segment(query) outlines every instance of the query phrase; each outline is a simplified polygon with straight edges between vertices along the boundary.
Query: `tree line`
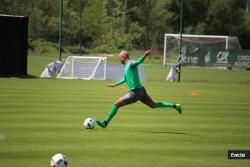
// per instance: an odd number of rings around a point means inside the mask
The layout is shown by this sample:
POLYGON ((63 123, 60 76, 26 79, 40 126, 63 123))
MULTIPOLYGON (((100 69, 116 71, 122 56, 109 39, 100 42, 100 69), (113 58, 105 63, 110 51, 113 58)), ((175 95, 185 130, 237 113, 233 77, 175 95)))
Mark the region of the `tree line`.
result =
MULTIPOLYGON (((180 11, 180 0, 63 0, 63 41, 64 45, 78 46, 81 43, 85 49, 93 49, 100 52, 111 52, 118 49, 150 49, 161 50, 163 46, 164 33, 179 33, 180 11), (83 24, 80 26, 81 20, 83 24)), ((250 23, 249 0, 183 0, 183 23, 184 27, 183 32, 187 34, 224 35, 238 36, 242 48, 250 48, 250 23)), ((43 39, 54 43, 58 41, 59 27, 59 12, 60 0, 0 0, 0 13, 4 14, 29 16, 29 40, 43 39)))

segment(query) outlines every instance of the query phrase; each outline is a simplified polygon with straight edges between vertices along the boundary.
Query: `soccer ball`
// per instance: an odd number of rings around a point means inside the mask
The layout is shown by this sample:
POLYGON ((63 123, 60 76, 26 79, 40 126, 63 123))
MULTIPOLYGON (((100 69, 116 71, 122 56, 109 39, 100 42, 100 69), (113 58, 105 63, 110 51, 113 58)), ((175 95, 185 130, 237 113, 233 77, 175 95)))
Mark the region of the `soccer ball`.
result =
POLYGON ((54 155, 51 160, 51 167, 67 167, 68 163, 68 160, 66 156, 60 153, 58 153, 54 155))
POLYGON ((93 129, 95 126, 95 119, 91 118, 88 118, 84 120, 83 125, 86 129, 93 129))

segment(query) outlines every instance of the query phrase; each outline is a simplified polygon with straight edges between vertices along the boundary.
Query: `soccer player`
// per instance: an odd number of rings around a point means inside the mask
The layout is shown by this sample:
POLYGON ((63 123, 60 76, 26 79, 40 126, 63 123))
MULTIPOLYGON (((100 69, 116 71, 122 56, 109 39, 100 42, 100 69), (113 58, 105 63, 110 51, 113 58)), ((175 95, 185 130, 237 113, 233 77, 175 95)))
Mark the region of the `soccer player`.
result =
POLYGON ((120 107, 140 101, 144 103, 146 105, 152 108, 156 108, 165 107, 175 108, 180 114, 182 113, 182 109, 181 104, 173 104, 169 102, 164 101, 154 102, 147 93, 146 90, 141 83, 139 77, 138 69, 138 65, 142 63, 147 57, 151 55, 151 50, 145 51, 144 56, 143 56, 139 58, 135 61, 131 61, 129 58, 129 53, 126 51, 121 51, 119 54, 119 59, 121 64, 125 65, 124 75, 122 79, 116 83, 112 83, 107 85, 109 87, 114 87, 122 84, 126 82, 128 87, 129 92, 125 95, 119 98, 112 106, 111 110, 104 120, 102 121, 98 119, 96 119, 96 123, 102 128, 106 128, 111 120, 115 115, 120 107))

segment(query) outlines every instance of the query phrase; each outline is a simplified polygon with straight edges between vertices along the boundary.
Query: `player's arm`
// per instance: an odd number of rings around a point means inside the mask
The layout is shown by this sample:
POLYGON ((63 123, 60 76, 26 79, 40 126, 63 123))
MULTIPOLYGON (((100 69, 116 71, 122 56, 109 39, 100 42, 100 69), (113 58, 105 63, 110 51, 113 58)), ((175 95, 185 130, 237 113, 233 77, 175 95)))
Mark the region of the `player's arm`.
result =
POLYGON ((139 58, 133 63, 132 62, 131 67, 133 67, 137 66, 143 62, 147 57, 151 55, 152 51, 151 53, 151 50, 146 51, 144 54, 145 55, 139 58))
POLYGON ((126 82, 126 80, 125 75, 122 79, 115 83, 107 84, 108 87, 114 87, 122 84, 126 82))

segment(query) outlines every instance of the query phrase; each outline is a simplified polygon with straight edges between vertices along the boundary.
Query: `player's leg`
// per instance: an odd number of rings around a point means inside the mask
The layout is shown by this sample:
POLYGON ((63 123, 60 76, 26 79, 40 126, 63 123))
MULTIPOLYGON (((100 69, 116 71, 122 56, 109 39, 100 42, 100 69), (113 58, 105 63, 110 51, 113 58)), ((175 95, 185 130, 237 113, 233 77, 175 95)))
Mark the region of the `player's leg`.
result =
POLYGON ((107 116, 105 117, 104 121, 102 121, 98 119, 96 119, 96 123, 100 126, 104 128, 106 128, 106 127, 111 120, 116 114, 120 106, 121 107, 125 105, 123 97, 120 98, 112 105, 111 110, 107 116))
POLYGON ((145 89, 144 90, 145 92, 143 98, 141 100, 143 103, 152 108, 159 108, 164 107, 175 108, 181 115, 182 111, 181 104, 175 104, 165 101, 154 102, 151 98, 147 93, 145 89))
POLYGON ((119 108, 126 105, 126 99, 125 101, 124 97, 119 98, 113 105, 112 104, 111 110, 107 116, 105 117, 104 122, 107 127, 108 124, 111 120, 116 114, 119 108))
POLYGON ((132 91, 130 92, 129 92, 125 95, 118 99, 112 106, 111 110, 107 116, 105 117, 104 121, 102 121, 98 119, 96 119, 96 123, 100 126, 104 128, 106 128, 109 123, 111 120, 116 114, 119 108, 121 107, 135 102, 139 100, 137 99, 140 98, 138 92, 136 95, 136 93, 132 91))

